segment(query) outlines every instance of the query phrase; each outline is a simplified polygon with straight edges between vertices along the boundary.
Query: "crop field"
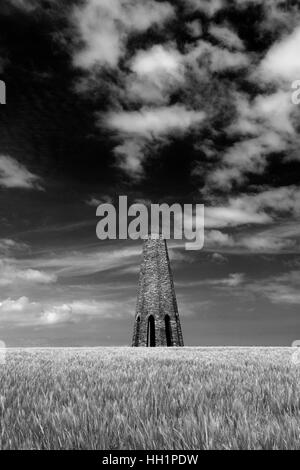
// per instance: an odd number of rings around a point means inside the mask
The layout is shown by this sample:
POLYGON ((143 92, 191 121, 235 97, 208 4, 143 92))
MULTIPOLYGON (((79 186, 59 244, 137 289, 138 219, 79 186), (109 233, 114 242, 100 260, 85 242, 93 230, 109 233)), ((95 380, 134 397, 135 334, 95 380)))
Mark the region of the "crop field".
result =
POLYGON ((63 349, 8 349, 5 360, 0 366, 0 449, 169 449, 300 449, 300 366, 291 361, 293 348, 67 348, 63 349))

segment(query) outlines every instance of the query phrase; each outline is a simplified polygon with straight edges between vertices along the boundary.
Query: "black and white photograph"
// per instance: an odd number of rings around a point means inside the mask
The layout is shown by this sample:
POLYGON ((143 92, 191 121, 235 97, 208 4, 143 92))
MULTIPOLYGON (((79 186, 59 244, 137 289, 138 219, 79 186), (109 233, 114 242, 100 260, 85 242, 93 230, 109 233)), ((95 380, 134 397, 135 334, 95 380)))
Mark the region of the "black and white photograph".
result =
POLYGON ((113 464, 133 468, 139 465, 199 464, 203 450, 300 450, 300 0, 0 0, 0 450, 96 451, 99 466, 113 464))

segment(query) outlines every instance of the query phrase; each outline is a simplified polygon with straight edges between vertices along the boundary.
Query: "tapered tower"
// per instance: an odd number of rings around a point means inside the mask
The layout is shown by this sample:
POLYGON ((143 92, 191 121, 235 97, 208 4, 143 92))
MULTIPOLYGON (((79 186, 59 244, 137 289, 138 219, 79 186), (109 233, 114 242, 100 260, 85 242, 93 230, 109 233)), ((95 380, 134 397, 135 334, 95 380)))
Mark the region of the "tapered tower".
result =
POLYGON ((177 305, 166 241, 161 235, 151 235, 144 241, 143 250, 143 258, 140 270, 139 288, 134 327, 132 346, 183 346, 183 339, 177 305))

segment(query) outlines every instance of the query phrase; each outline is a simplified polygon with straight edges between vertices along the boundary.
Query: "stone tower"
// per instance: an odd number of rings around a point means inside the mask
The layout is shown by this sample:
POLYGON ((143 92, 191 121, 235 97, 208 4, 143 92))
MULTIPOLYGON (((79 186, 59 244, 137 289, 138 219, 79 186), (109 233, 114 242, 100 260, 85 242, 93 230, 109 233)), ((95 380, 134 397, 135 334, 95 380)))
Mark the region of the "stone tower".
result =
POLYGON ((183 346, 183 339, 175 294, 166 241, 161 235, 151 235, 144 241, 143 252, 143 259, 140 271, 139 287, 133 337, 132 346, 183 346))

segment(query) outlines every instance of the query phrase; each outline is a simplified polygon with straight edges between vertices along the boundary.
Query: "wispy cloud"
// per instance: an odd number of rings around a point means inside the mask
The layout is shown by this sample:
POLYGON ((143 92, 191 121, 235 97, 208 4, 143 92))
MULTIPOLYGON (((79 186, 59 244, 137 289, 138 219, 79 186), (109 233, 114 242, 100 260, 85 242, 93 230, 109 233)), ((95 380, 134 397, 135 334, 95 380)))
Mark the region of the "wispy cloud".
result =
POLYGON ((34 10, 38 7, 38 1, 36 0, 9 0, 8 3, 9 3, 15 7, 16 7, 27 12, 30 12, 34 10))
POLYGON ((104 301, 88 300, 82 299, 84 300, 75 301, 68 303, 55 305, 45 308, 39 320, 41 324, 51 325, 52 324, 70 322, 75 322, 83 318, 89 318, 93 317, 98 318, 117 318, 129 316, 132 310, 133 311, 131 303, 129 309, 126 302, 116 301, 104 301))
POLYGON ((300 295, 299 291, 300 285, 300 270, 295 270, 283 274, 272 276, 264 280, 264 282, 258 282, 252 281, 247 287, 253 292, 258 293, 267 297, 270 301, 274 303, 292 305, 296 304, 300 304, 300 295))
POLYGON ((6 255, 12 253, 26 251, 29 249, 28 245, 22 242, 19 242, 9 238, 0 238, 0 254, 2 254, 6 255))
POLYGON ((22 267, 29 266, 39 270, 46 270, 52 274, 60 278, 66 277, 81 276, 102 272, 118 268, 120 269, 129 266, 140 258, 141 254, 141 247, 137 246, 136 247, 113 249, 104 249, 80 250, 82 251, 74 250, 56 254, 52 252, 50 255, 25 259, 18 262, 22 267))
POLYGON ((245 194, 241 193, 238 197, 229 197, 227 204, 219 206, 206 208, 205 227, 210 228, 232 226, 236 226, 246 224, 266 224, 271 222, 284 215, 291 215, 297 218, 300 214, 300 189, 294 185, 275 188, 270 188, 251 194, 245 194))
POLYGON ((11 324, 21 326, 49 326, 61 323, 74 323, 93 318, 99 319, 128 317, 133 315, 135 299, 119 300, 98 300, 100 301, 84 299, 71 302, 61 303, 54 302, 48 303, 44 303, 32 301, 27 296, 25 296, 15 299, 10 298, 0 301, 0 324, 11 324))
POLYGON ((212 73, 216 73, 233 70, 241 70, 246 68, 250 65, 250 60, 247 54, 236 50, 229 50, 223 47, 216 46, 207 41, 199 40, 195 46, 189 49, 186 58, 188 63, 200 64, 205 61, 206 70, 212 73))
POLYGON ((209 29, 209 33, 215 38, 222 44, 230 48, 239 50, 243 50, 244 46, 243 41, 239 38, 238 34, 231 29, 227 26, 220 26, 216 24, 212 24, 209 29))
POLYGON ((106 195, 102 195, 101 198, 99 198, 92 196, 88 199, 86 200, 86 204, 92 207, 97 207, 101 204, 108 203, 112 203, 112 199, 110 196, 106 195))
POLYGON ((300 249, 299 242, 299 237, 295 238, 285 236, 284 233, 279 233, 272 229, 259 230, 253 233, 242 232, 237 234, 231 234, 218 230, 208 230, 205 234, 205 249, 214 250, 221 250, 225 252, 238 253, 266 253, 276 254, 285 253, 299 253, 300 249))
POLYGON ((11 259, 0 260, 0 286, 4 286, 20 284, 24 283, 39 284, 47 284, 55 282, 57 278, 54 274, 50 274, 36 269, 27 268, 29 269, 21 269, 16 265, 16 261, 12 261, 11 259))
POLYGON ((227 276, 229 277, 221 278, 211 278, 195 280, 190 280, 178 282, 177 285, 181 287, 186 288, 206 286, 211 286, 217 288, 234 288, 239 286, 244 283, 245 277, 244 273, 232 273, 227 276))
POLYGON ((11 157, 2 155, 0 157, 0 186, 7 188, 16 188, 33 189, 37 189, 41 190, 40 179, 38 176, 32 173, 22 164, 16 160, 11 157))
POLYGON ((248 194, 241 194, 234 198, 229 198, 227 202, 213 207, 206 207, 205 212, 205 247, 211 249, 217 249, 221 247, 228 249, 270 253, 291 252, 298 252, 300 248, 299 241, 298 221, 300 213, 300 191, 296 185, 266 189, 256 193, 248 194), (236 227, 243 227, 239 232, 228 230, 236 227))

